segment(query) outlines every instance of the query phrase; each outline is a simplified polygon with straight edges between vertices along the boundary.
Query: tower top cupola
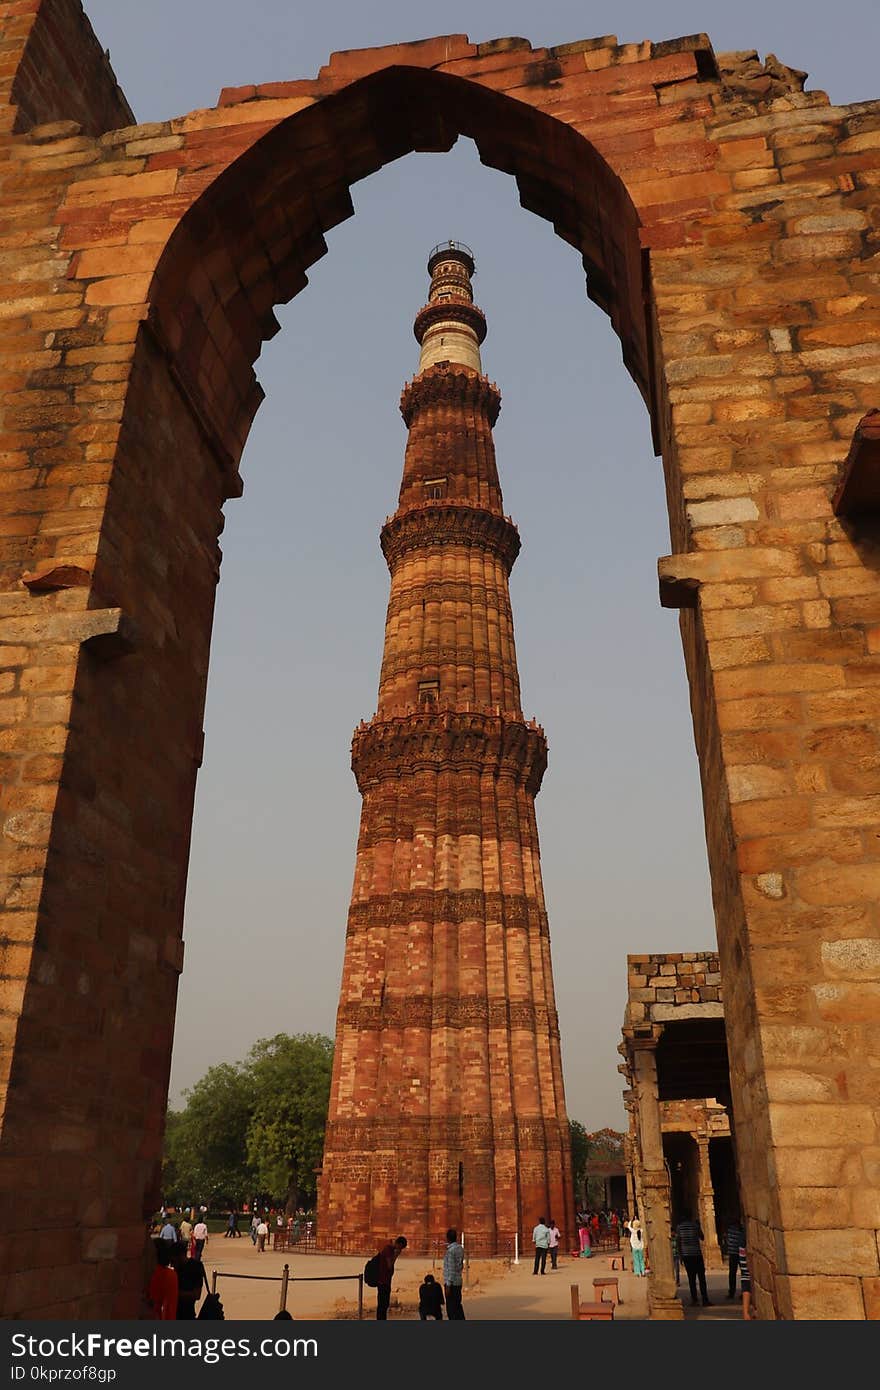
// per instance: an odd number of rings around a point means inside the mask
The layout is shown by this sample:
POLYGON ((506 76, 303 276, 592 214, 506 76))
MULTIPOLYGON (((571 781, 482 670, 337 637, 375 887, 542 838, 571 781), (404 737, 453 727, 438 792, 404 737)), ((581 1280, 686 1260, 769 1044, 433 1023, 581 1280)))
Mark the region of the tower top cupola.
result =
POLYGON ((421 347, 419 374, 438 362, 455 363, 466 366, 482 374, 480 346, 486 335, 486 321, 482 311, 474 304, 471 280, 475 272, 475 260, 471 249, 459 242, 450 241, 436 245, 430 254, 427 267, 431 280, 428 301, 415 317, 414 334, 421 347))

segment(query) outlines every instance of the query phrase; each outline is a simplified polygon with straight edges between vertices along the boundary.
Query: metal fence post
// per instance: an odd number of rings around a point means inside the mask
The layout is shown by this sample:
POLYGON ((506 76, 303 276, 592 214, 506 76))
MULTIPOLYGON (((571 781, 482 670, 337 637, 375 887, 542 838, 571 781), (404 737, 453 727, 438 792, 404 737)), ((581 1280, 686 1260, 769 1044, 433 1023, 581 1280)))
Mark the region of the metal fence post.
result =
POLYGON ((281 1290, 279 1311, 286 1311, 286 1306, 288 1290, 289 1274, 289 1264, 285 1262, 282 1273, 281 1280, 281 1290))
POLYGON ((212 1294, 216 1294, 218 1272, 215 1268, 212 1271, 212 1277, 211 1290, 212 1294))
POLYGON ((363 1275, 362 1273, 358 1275, 358 1320, 363 1320, 363 1275))

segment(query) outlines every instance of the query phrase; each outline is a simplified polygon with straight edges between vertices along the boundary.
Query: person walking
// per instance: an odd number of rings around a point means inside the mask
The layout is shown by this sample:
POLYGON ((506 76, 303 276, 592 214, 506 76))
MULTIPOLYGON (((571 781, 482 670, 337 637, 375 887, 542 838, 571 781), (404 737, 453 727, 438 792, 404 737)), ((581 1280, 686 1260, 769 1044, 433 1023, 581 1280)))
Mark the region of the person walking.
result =
POLYGON ((178 1232, 176 1227, 171 1221, 167 1216, 159 1234, 159 1240, 169 1242, 169 1249, 176 1245, 178 1238, 178 1232))
POLYGON ((560 1238, 560 1231, 554 1219, 551 1216, 548 1221, 549 1237, 549 1250, 551 1262, 551 1271, 557 1271, 557 1266, 558 1250, 560 1238))
POLYGON ((201 1261, 204 1248, 208 1238, 208 1229, 203 1214, 200 1214, 199 1219, 193 1228, 192 1234, 193 1244, 192 1257, 196 1260, 201 1261))
POLYGON ((386 1320, 390 1303, 391 1287, 395 1264, 398 1257, 408 1244, 405 1236, 399 1236, 392 1242, 390 1241, 378 1251, 379 1267, 377 1282, 377 1305, 376 1316, 377 1320, 386 1320))
POLYGON ((702 1306, 710 1306, 710 1301, 708 1297, 704 1259, 701 1246, 704 1236, 700 1225, 689 1210, 685 1210, 676 1228, 681 1261, 684 1264, 688 1279, 692 1306, 697 1306, 697 1282, 699 1282, 702 1306))
POLYGON ((233 1209, 229 1214, 226 1232, 225 1237, 235 1238, 241 1238, 241 1233, 238 1228, 238 1213, 233 1209))
POLYGON ((464 1249, 458 1240, 456 1228, 449 1228, 446 1233, 447 1244, 443 1262, 443 1277, 448 1320, 466 1320, 462 1304, 463 1285, 464 1249))
POLYGON ((255 1207, 252 1215, 250 1225, 250 1233, 253 1245, 256 1247, 257 1243, 257 1229, 260 1223, 260 1217, 255 1207))
POLYGON ((729 1221, 725 1235, 725 1248, 728 1266, 728 1289, 727 1298, 732 1299, 736 1297, 737 1272, 740 1268, 739 1251, 746 1245, 746 1234, 739 1216, 735 1215, 729 1221))
POLYGON ((544 1216, 541 1216, 533 1230, 533 1241, 535 1248, 533 1275, 546 1273, 546 1263, 550 1239, 550 1231, 544 1216))
POLYGON ((443 1306, 444 1296, 442 1287, 438 1284, 431 1273, 427 1273, 422 1284, 419 1289, 419 1315, 421 1321, 430 1319, 443 1320, 443 1306))
POLYGON ((644 1231, 637 1215, 628 1224, 632 1258, 632 1274, 642 1277, 646 1276, 645 1263, 645 1246, 644 1231))
POLYGON ((266 1239, 269 1233, 269 1228, 267 1223, 264 1218, 259 1221, 256 1231, 257 1243, 257 1250, 261 1253, 265 1251, 266 1239))

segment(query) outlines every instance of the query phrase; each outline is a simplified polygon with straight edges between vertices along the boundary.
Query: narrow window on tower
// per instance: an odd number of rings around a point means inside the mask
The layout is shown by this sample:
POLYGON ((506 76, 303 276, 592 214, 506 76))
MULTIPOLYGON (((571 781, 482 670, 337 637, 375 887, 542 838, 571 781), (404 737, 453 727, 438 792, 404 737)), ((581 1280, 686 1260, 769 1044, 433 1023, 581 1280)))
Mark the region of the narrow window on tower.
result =
POLYGON ((458 1194, 461 1199, 464 1194, 464 1171, 463 1162, 459 1162, 458 1169, 458 1194))
POLYGON ((428 680, 426 681, 420 681, 418 685, 418 702, 420 706, 429 707, 437 703, 439 696, 439 680, 428 680))
POLYGON ((428 500, 435 499, 441 499, 445 497, 447 492, 447 479, 444 477, 425 480, 423 484, 424 497, 428 500))

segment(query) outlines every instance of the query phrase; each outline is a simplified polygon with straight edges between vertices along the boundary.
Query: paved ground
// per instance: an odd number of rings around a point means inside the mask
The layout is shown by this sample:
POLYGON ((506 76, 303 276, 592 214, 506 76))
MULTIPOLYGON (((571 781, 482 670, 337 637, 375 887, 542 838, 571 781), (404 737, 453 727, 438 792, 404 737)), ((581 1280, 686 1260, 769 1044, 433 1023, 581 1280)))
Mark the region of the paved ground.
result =
MULTIPOLYGON (((357 1275, 362 1271, 365 1257, 308 1255, 267 1251, 260 1255, 247 1237, 232 1242, 216 1235, 209 1239, 204 1258, 209 1277, 218 1270, 218 1286, 227 1319, 270 1319, 278 1309, 281 1283, 266 1282, 268 1276, 279 1278, 286 1261, 291 1275, 287 1305, 294 1317, 320 1320, 357 1317, 357 1275), (229 1278, 231 1274, 261 1276, 259 1280, 229 1278)), ((565 1320, 570 1318, 570 1285, 578 1283, 580 1302, 593 1300, 592 1279, 610 1273, 610 1256, 597 1255, 586 1261, 560 1255, 558 1270, 534 1277, 530 1258, 513 1267, 504 1260, 472 1262, 463 1304, 469 1320, 565 1320)), ((391 1317, 417 1318, 417 1291, 425 1273, 432 1269, 430 1257, 403 1257, 398 1263, 393 1289, 391 1317)), ((726 1301, 727 1278, 726 1271, 710 1272, 708 1278, 712 1307, 690 1308, 687 1282, 682 1273, 682 1293, 686 1319, 741 1319, 741 1300, 726 1301)), ((615 1310, 615 1319, 646 1319, 647 1280, 632 1275, 629 1269, 618 1275, 621 1306, 615 1310)), ((375 1310, 375 1291, 364 1288, 364 1315, 372 1318, 375 1310)), ((439 1279, 443 1270, 435 1263, 432 1270, 439 1279)))

